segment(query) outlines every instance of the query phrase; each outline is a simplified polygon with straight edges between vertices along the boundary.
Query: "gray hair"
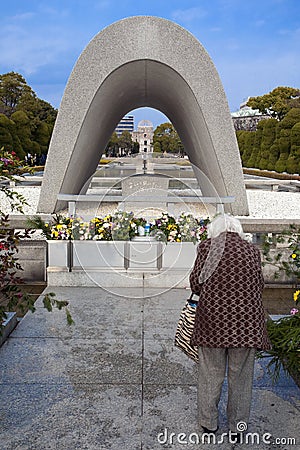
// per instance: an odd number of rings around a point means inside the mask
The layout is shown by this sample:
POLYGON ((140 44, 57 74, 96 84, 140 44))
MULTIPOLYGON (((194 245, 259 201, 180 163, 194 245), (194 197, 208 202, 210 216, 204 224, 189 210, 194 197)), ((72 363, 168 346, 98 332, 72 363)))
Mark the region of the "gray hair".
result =
POLYGON ((208 238, 215 238, 224 232, 231 232, 238 233, 241 238, 245 239, 245 236, 243 232, 242 226, 239 220, 236 218, 227 214, 223 214, 215 217, 208 225, 208 238))

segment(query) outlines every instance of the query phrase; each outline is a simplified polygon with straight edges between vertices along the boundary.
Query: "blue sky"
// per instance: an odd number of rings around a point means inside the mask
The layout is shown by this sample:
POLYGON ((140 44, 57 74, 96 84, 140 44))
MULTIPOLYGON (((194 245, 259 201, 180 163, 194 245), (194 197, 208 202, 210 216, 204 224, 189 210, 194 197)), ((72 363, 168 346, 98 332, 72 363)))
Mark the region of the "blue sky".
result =
MULTIPOLYGON (((22 74, 39 97, 58 107, 60 103, 67 80, 76 61, 83 49, 94 36, 105 27, 118 20, 133 15, 153 15, 172 20, 184 27, 197 37, 211 57, 218 71, 226 93, 231 111, 237 110, 241 102, 249 96, 263 95, 278 86, 300 87, 300 0, 294 0, 147 0, 51 0, 51 2, 43 0, 10 0, 1 3, 0 52, 0 73, 5 73, 13 70, 22 74)), ((143 119, 152 120, 155 126, 165 120, 164 116, 154 110, 145 109, 135 111, 136 122, 143 119)))

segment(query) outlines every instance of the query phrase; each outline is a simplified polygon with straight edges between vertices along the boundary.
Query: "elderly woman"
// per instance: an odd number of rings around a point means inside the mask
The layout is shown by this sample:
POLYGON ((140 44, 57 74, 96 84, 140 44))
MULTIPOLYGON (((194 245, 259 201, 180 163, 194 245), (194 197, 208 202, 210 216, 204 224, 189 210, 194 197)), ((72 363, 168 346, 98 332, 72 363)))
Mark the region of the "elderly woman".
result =
POLYGON ((256 247, 245 240, 240 222, 235 218, 228 215, 222 215, 215 218, 208 227, 208 239, 199 244, 195 264, 190 276, 191 291, 199 297, 191 344, 199 347, 198 411, 200 424, 205 432, 215 432, 218 428, 218 406, 227 365, 228 391, 227 415, 229 430, 233 433, 241 431, 237 425, 241 421, 247 424, 249 419, 255 355, 256 349, 270 349, 270 344, 265 327, 265 316, 262 301, 262 292, 264 284, 261 267, 260 252, 256 247))

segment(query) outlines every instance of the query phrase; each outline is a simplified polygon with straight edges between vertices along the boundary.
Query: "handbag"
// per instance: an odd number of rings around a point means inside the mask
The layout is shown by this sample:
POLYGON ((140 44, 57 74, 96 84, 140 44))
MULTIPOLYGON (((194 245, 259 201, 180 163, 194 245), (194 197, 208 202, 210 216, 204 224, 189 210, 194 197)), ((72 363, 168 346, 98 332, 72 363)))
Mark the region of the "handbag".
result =
POLYGON ((198 354, 198 347, 190 344, 191 339, 194 327, 196 313, 196 309, 198 302, 192 299, 194 294, 191 294, 190 298, 186 302, 181 312, 175 336, 174 344, 189 357, 197 363, 199 359, 198 354))

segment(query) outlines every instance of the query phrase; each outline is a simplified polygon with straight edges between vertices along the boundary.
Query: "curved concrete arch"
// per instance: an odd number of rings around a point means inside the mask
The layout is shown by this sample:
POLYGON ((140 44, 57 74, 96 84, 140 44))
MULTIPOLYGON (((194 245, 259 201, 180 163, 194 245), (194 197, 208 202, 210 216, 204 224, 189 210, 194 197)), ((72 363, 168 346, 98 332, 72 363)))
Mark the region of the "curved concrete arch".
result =
MULTIPOLYGON (((97 167, 101 153, 119 120, 128 112, 139 107, 148 106, 162 111, 173 123, 181 138, 192 163, 204 173, 220 196, 234 196, 237 200, 227 209, 234 214, 248 215, 248 208, 240 157, 227 100, 220 80, 214 65, 203 47, 196 38, 177 24, 157 17, 139 16, 122 20, 111 25, 96 35, 81 54, 69 78, 59 111, 49 149, 38 209, 42 212, 54 212, 62 206, 57 200, 58 193, 78 194, 97 167)), ((215 195, 215 191, 197 175, 204 196, 215 195)))

